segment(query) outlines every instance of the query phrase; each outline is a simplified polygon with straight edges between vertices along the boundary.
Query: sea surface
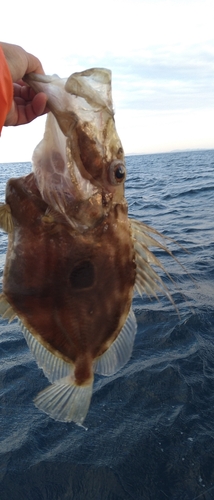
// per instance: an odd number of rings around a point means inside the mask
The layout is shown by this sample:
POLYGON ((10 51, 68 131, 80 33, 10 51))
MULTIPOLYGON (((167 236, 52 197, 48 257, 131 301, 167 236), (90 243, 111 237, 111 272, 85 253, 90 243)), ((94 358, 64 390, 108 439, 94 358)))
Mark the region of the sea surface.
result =
MULTIPOLYGON (((48 381, 35 363, 16 321, 9 324, 3 319, 0 324, 0 500, 214 500, 214 150, 135 156, 126 157, 128 174, 126 189, 130 215, 152 226, 176 242, 169 240, 169 248, 181 264, 160 250, 155 251, 173 280, 160 273, 169 289, 179 314, 164 294, 159 296, 159 300, 134 297, 134 308, 137 318, 138 328, 133 353, 129 363, 116 375, 109 377, 97 377, 91 405, 83 427, 70 423, 56 422, 40 411, 33 405, 33 399, 39 391, 48 385, 48 381)), ((6 182, 11 177, 19 177, 31 171, 31 163, 0 164, 0 195, 3 202, 6 182)), ((0 270, 1 284, 7 244, 7 235, 0 231, 0 270)))

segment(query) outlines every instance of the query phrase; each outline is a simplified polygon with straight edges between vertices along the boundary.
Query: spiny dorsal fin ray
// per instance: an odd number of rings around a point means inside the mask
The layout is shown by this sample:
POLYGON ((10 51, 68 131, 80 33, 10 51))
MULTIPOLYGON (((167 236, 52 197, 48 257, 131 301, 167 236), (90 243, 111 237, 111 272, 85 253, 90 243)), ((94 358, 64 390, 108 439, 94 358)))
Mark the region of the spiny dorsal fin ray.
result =
MULTIPOLYGON (((136 278, 141 284, 142 285, 146 284, 150 289, 149 295, 151 294, 157 297, 155 293, 151 292, 155 290, 161 291, 165 293, 169 299, 171 301, 172 301, 171 297, 168 291, 168 289, 163 282, 161 278, 155 271, 141 256, 137 254, 137 250, 136 253, 136 265, 137 263, 136 272, 137 273, 136 278)), ((169 274, 169 280, 170 278, 172 282, 173 281, 170 276, 169 274)), ((165 272, 164 268, 162 268, 164 273, 165 272)))
POLYGON ((8 204, 4 204, 0 203, 0 226, 4 231, 8 232, 8 233, 13 231, 13 223, 11 211, 10 207, 8 204))
POLYGON ((147 277, 150 277, 153 281, 155 280, 162 284, 162 282, 161 278, 147 262, 136 253, 136 262, 138 266, 137 273, 138 277, 140 275, 143 279, 147 279, 147 277))
POLYGON ((145 291, 149 297, 152 295, 156 296, 155 291, 162 291, 170 301, 178 312, 177 308, 167 288, 158 274, 153 269, 150 264, 152 264, 160 268, 174 284, 174 281, 159 260, 149 249, 147 245, 151 246, 155 246, 165 251, 177 262, 179 261, 173 256, 171 251, 167 249, 167 247, 149 235, 150 232, 164 239, 165 237, 155 230, 144 224, 133 219, 130 220, 130 221, 135 252, 136 270, 136 277, 137 275, 135 290, 141 295, 145 291))
POLYGON ((167 241, 175 244, 185 252, 189 254, 188 250, 175 240, 169 237, 162 234, 153 228, 142 222, 135 219, 129 219, 131 225, 132 235, 138 242, 142 243, 146 246, 154 246, 163 250, 171 256, 179 265, 185 272, 187 272, 185 268, 173 254, 166 246, 165 244, 161 243, 156 239, 150 236, 150 232, 158 237, 163 241, 167 241))
POLYGON ((156 282, 154 288, 154 282, 147 279, 149 278, 147 277, 146 276, 144 280, 139 274, 136 278, 135 284, 135 288, 138 292, 141 297, 145 292, 150 298, 150 296, 154 296, 157 300, 158 298, 158 297, 155 290, 160 291, 161 289, 156 282))
POLYGON ((131 307, 129 314, 125 323, 119 335, 107 350, 93 364, 94 372, 103 375, 108 376, 112 375, 121 369, 128 361, 132 353, 133 345, 137 327, 136 319, 133 311, 131 307))
POLYGON ((14 310, 7 300, 3 292, 0 295, 0 314, 4 319, 8 319, 8 321, 9 323, 13 321, 17 316, 16 312, 14 310))
MULTIPOLYGON (((134 246, 136 254, 136 259, 135 257, 136 265, 136 273, 137 277, 140 276, 149 284, 151 285, 154 290, 162 290, 168 297, 173 304, 174 303, 169 293, 167 288, 164 284, 161 278, 154 270, 150 265, 148 260, 146 261, 142 255, 146 254, 145 253, 145 249, 142 251, 140 244, 134 241, 134 246), (160 283, 161 287, 157 284, 160 283)), ((169 278, 173 283, 173 280, 169 274, 162 265, 160 261, 155 256, 152 263, 162 269, 162 270, 169 278)), ((148 249, 148 253, 151 254, 151 253, 148 249)))
POLYGON ((151 296, 153 296, 158 300, 159 300, 157 295, 153 288, 150 287, 147 282, 143 282, 143 284, 137 277, 135 283, 135 288, 134 288, 138 295, 142 296, 145 292, 151 301, 151 296))

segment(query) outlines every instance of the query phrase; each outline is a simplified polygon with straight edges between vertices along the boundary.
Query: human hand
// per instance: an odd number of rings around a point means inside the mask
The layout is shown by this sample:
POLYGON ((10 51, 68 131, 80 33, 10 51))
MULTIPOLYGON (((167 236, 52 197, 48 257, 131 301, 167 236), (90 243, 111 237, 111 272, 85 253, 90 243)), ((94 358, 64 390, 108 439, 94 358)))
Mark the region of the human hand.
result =
POLYGON ((47 97, 45 93, 41 92, 37 94, 28 86, 21 80, 17 81, 19 82, 13 84, 14 92, 14 96, 12 105, 11 109, 6 118, 4 125, 6 126, 13 125, 13 126, 26 124, 48 111, 47 104, 47 97))
POLYGON ((37 117, 47 112, 48 110, 47 105, 47 98, 46 94, 42 92, 37 94, 23 81, 23 77, 27 74, 33 72, 41 74, 45 73, 38 58, 27 52, 22 48, 16 45, 0 42, 3 51, 12 77, 14 90, 14 96, 12 106, 6 118, 5 125, 19 125, 28 123, 37 117))

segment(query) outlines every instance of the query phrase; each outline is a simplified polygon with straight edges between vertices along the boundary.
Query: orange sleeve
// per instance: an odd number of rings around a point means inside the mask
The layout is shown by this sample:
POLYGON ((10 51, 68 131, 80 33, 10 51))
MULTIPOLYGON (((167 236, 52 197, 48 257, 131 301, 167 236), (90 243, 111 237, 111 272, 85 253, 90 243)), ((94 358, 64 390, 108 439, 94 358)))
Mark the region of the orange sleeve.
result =
POLYGON ((5 121, 6 117, 11 108, 12 104, 13 96, 13 84, 11 76, 2 48, 0 46, 0 134, 5 121))

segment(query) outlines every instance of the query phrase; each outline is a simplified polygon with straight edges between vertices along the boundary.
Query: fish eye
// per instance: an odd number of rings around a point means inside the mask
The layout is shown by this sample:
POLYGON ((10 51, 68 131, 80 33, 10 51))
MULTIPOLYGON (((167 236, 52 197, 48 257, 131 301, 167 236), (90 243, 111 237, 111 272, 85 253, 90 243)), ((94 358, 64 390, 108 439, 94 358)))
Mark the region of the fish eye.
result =
POLYGON ((126 174, 126 169, 124 163, 123 163, 119 160, 114 160, 111 164, 109 168, 109 173, 110 181, 112 184, 116 184, 116 185, 121 183, 125 180, 126 174))

